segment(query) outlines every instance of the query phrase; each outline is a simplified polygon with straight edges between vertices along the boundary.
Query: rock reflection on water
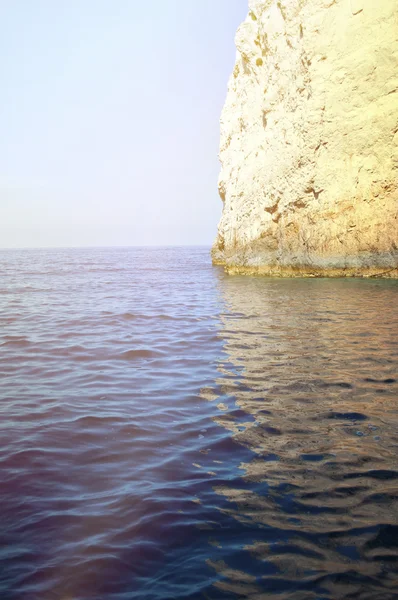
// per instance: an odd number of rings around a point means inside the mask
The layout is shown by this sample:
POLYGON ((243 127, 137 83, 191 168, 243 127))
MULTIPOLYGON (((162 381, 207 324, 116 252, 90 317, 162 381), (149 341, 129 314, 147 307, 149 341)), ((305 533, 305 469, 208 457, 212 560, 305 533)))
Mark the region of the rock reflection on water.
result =
POLYGON ((215 484, 214 490, 228 502, 219 509, 240 524, 235 547, 243 540, 243 554, 237 551, 238 559, 209 560, 208 564, 220 575, 215 587, 227 597, 308 599, 313 598, 368 598, 384 600, 398 597, 398 488, 397 447, 398 443, 397 362, 398 357, 396 300, 398 288, 395 282, 352 280, 273 280, 257 278, 225 277, 220 273, 220 289, 226 305, 220 335, 224 339, 225 359, 219 366, 220 375, 213 387, 202 390, 202 397, 218 406, 217 424, 231 432, 235 441, 250 451, 251 459, 239 464, 243 482, 215 484))

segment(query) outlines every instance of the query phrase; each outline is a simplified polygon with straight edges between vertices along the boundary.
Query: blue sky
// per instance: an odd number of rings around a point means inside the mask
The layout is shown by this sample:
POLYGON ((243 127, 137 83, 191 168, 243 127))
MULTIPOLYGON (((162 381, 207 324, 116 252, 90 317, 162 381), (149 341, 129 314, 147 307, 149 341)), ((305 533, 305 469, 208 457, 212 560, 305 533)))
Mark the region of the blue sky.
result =
POLYGON ((36 0, 3 0, 0 4, 0 217, 0 247, 117 245, 211 244, 222 207, 217 193, 219 128, 219 119, 235 57, 234 38, 236 29, 247 13, 247 0, 36 0))

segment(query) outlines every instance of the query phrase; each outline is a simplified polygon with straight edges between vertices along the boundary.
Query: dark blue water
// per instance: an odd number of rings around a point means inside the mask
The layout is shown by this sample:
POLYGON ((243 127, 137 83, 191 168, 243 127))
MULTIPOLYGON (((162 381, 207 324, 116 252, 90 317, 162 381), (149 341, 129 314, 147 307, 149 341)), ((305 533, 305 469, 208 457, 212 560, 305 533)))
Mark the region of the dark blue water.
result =
POLYGON ((117 249, 7 250, 0 253, 0 600, 111 600, 228 599, 236 598, 292 600, 360 599, 385 600, 398 598, 398 282, 373 280, 283 280, 228 276, 210 265, 208 249, 117 249))

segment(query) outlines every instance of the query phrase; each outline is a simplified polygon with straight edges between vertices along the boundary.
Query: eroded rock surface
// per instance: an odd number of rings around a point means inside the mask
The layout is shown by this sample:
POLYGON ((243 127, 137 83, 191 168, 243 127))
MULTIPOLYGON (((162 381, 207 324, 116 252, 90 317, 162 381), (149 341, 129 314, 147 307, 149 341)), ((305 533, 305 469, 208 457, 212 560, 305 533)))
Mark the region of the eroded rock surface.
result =
POLYGON ((284 275, 352 275, 398 277, 398 6, 395 0, 249 0, 249 13, 236 35, 237 57, 221 119, 220 174, 219 189, 224 205, 217 238, 212 251, 213 262, 224 265, 228 271, 284 275))

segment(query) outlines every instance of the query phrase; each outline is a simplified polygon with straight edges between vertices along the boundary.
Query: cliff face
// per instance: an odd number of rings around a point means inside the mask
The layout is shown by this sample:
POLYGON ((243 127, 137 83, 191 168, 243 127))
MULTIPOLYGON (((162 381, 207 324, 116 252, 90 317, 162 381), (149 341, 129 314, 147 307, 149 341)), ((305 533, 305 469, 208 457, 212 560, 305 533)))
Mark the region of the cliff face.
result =
POLYGON ((224 205, 217 238, 212 251, 213 263, 225 265, 228 271, 285 275, 331 275, 398 276, 398 0, 249 0, 249 15, 236 34, 237 58, 221 120, 220 173, 219 190, 224 205))

